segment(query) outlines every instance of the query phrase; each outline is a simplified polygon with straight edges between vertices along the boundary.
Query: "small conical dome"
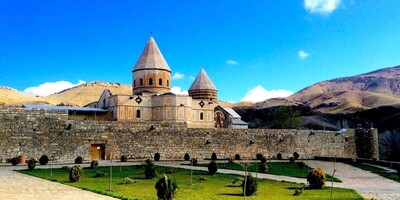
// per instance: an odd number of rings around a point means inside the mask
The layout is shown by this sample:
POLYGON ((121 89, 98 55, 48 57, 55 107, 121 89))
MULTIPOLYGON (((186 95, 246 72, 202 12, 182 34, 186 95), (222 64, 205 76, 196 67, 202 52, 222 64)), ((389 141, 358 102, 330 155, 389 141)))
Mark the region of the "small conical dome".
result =
POLYGON ((153 37, 150 37, 150 38, 141 55, 138 60, 133 69, 133 72, 140 70, 149 69, 156 69, 165 70, 170 72, 171 71, 161 52, 158 47, 153 37))
POLYGON ((192 84, 188 92, 189 92, 189 96, 190 96, 194 99, 205 99, 215 101, 217 100, 217 90, 213 83, 204 70, 205 69, 201 69, 201 70, 192 84))

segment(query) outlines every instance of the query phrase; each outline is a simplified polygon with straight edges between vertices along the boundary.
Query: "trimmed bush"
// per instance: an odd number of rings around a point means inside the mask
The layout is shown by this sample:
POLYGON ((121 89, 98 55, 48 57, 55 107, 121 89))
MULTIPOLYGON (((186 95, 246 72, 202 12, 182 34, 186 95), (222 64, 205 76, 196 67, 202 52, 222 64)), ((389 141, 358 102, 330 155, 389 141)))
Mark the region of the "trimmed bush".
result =
POLYGON ((296 160, 298 160, 300 156, 297 152, 294 152, 293 154, 293 158, 296 160))
POLYGON ((83 160, 84 159, 80 156, 76 157, 76 158, 74 162, 76 163, 74 164, 82 164, 83 160))
POLYGON ((47 155, 42 155, 39 160, 40 165, 46 165, 48 163, 49 159, 47 155))
POLYGON ((90 168, 93 169, 97 168, 99 164, 97 160, 93 160, 92 162, 91 160, 90 168))
POLYGON ((178 188, 178 186, 176 182, 173 178, 169 178, 168 176, 164 175, 164 177, 158 180, 155 186, 155 188, 157 191, 157 195, 159 200, 169 200, 173 199, 174 195, 178 188))
POLYGON ((126 176, 123 180, 123 184, 130 184, 138 182, 137 181, 131 178, 127 177, 126 176))
POLYGON ((241 160, 241 158, 239 154, 235 154, 235 158, 234 156, 235 160, 241 160))
POLYGON ((151 161, 153 160, 147 159, 143 165, 145 166, 145 172, 144 170, 145 176, 148 180, 149 179, 155 178, 157 175, 154 163, 151 161))
POLYGON ((307 180, 311 188, 317 189, 321 189, 325 184, 326 178, 325 174, 321 168, 316 168, 309 171, 307 176, 307 180))
POLYGON ((196 166, 198 164, 198 160, 196 158, 192 158, 192 162, 193 166, 196 166))
POLYGON ((291 163, 294 163, 295 161, 294 157, 290 157, 289 160, 291 163))
POLYGON ((282 155, 283 154, 279 153, 277 155, 277 160, 281 160, 282 159, 282 155))
POLYGON ((101 171, 96 171, 96 173, 94 177, 95 178, 101 178, 105 176, 105 173, 101 171))
POLYGON ((82 167, 80 165, 76 165, 72 167, 71 167, 69 171, 69 178, 70 182, 78 182, 82 179, 83 175, 84 172, 82 167))
POLYGON ((267 161, 267 159, 264 155, 260 160, 261 163, 266 163, 267 161))
POLYGON ((297 166, 301 169, 303 169, 304 168, 306 164, 302 161, 301 162, 297 162, 297 166))
POLYGON ((210 175, 213 175, 217 172, 218 168, 217 164, 214 160, 210 162, 208 166, 208 171, 210 175))
POLYGON ((185 161, 189 161, 190 159, 190 155, 187 153, 185 153, 184 158, 185 161))
POLYGON ((251 196, 255 194, 258 188, 258 184, 257 180, 253 177, 252 176, 250 172, 245 178, 242 183, 242 188, 243 194, 244 192, 246 196, 251 196), (246 188, 245 185, 245 179, 246 181, 246 188))
POLYGON ((256 156, 256 160, 260 160, 265 156, 261 153, 257 153, 256 156))
POLYGON ((127 156, 123 155, 120 157, 120 161, 123 162, 127 162, 128 160, 127 156))
POLYGON ((18 157, 14 157, 10 159, 11 164, 14 166, 18 165, 19 161, 18 157))
POLYGON ((160 159, 160 153, 155 153, 154 158, 155 161, 159 161, 160 159))
POLYGON ((304 191, 304 189, 305 185, 304 185, 300 188, 296 189, 293 195, 294 196, 299 196, 303 195, 304 191))
POLYGON ((38 162, 34 159, 30 159, 28 162, 28 170, 31 171, 36 167, 36 162, 38 162))
POLYGON ((259 171, 263 173, 266 173, 268 169, 268 167, 266 163, 261 163, 259 167, 259 171))
POLYGON ((211 156, 211 160, 215 161, 216 159, 217 161, 217 155, 214 151, 211 156))

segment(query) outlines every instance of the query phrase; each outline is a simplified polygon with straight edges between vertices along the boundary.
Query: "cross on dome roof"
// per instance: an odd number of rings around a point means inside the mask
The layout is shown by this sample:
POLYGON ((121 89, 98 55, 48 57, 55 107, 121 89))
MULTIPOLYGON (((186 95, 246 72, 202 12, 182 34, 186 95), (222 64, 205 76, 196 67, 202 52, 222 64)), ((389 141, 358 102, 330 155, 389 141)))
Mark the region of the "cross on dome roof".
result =
POLYGON ((149 40, 142 53, 138 60, 133 69, 133 72, 141 70, 150 69, 156 69, 165 70, 171 72, 171 71, 168 65, 161 52, 152 36, 150 36, 149 40))

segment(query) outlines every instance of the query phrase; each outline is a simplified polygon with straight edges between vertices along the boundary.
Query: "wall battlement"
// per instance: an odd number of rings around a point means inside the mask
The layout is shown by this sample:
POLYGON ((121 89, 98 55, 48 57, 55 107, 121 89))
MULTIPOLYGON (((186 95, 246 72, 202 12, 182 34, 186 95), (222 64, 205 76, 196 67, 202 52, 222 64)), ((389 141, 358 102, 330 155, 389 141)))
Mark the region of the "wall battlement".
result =
MULTIPOLYGON (((228 158, 238 154, 243 158, 254 158, 257 153, 261 153, 268 157, 276 157, 279 152, 284 158, 288 158, 295 152, 299 153, 301 158, 313 158, 314 156, 356 158, 360 154, 360 146, 357 142, 369 142, 371 154, 363 152, 363 156, 375 157, 377 151, 376 128, 367 132, 372 136, 360 138, 360 130, 348 130, 342 134, 335 131, 285 130, 271 129, 250 129, 246 130, 234 129, 196 129, 188 128, 186 123, 162 123, 109 121, 68 120, 68 114, 60 111, 33 110, 18 108, 1 107, 0 112, 0 161, 4 162, 9 158, 20 155, 24 155, 38 159, 43 154, 53 157, 57 161, 72 161, 78 156, 82 156, 87 160, 91 160, 91 145, 96 144, 104 145, 106 158, 118 159, 122 155, 126 155, 130 158, 147 158, 159 152, 162 159, 183 159, 184 154, 188 153, 193 157, 200 159, 209 158, 214 151, 219 158, 228 158)), ((362 151, 369 151, 367 147, 362 151)))

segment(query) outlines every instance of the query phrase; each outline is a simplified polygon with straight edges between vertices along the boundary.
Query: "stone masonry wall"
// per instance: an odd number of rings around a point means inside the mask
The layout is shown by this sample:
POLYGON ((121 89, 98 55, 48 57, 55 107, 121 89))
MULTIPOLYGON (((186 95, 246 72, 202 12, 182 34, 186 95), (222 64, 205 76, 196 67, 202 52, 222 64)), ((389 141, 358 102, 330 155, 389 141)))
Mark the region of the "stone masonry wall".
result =
POLYGON ((54 112, 39 110, 33 110, 13 108, 0 108, 0 161, 4 162, 8 158, 20 155, 24 155, 38 159, 43 153, 59 161, 72 161, 78 156, 83 156, 85 160, 90 160, 90 144, 105 144, 106 150, 106 157, 117 159, 123 154, 131 158, 147 158, 159 151, 162 159, 183 159, 184 154, 188 153, 193 157, 200 159, 209 158, 214 151, 219 158, 228 158, 238 154, 243 158, 254 158, 257 153, 262 153, 268 157, 275 157, 280 152, 285 159, 291 156, 294 152, 298 152, 301 158, 312 158, 316 156, 331 156, 353 158, 357 157, 355 134, 354 130, 347 130, 344 134, 332 131, 288 130, 262 129, 234 130, 236 129, 188 129, 186 123, 138 123, 115 121, 98 121, 68 120, 68 115, 64 112, 54 112))

